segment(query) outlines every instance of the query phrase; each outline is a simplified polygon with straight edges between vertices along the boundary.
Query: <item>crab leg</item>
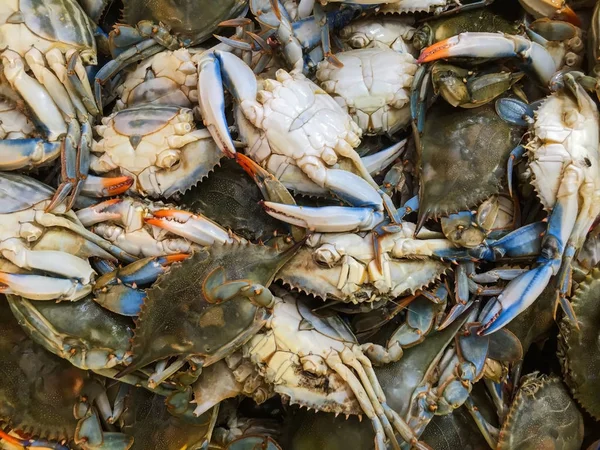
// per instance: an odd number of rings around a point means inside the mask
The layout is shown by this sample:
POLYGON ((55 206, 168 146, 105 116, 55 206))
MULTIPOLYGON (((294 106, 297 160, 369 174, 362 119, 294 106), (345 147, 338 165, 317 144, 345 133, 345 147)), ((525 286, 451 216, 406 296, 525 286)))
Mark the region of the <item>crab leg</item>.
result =
POLYGON ((517 57, 523 59, 523 64, 537 75, 541 82, 547 85, 558 69, 551 55, 543 46, 524 37, 516 35, 510 35, 502 33, 465 32, 439 42, 423 50, 417 62, 425 63, 441 59, 456 57, 471 57, 494 58, 517 57))
MULTIPOLYGON (((343 364, 340 358, 337 354, 333 353, 326 359, 326 363, 348 384, 355 395, 362 409, 372 422, 375 433, 375 450, 383 450, 387 448, 385 442, 385 433, 380 419, 376 414, 369 400, 368 396, 360 382, 347 366, 343 364)), ((396 441, 396 448, 398 444, 393 432, 389 437, 392 442, 396 441)))
POLYGON ((383 426, 387 436, 389 436, 393 447, 398 450, 401 448, 395 438, 395 434, 387 417, 381 405, 381 401, 371 384, 371 381, 364 370, 364 368, 356 358, 351 350, 346 347, 340 354, 343 363, 353 368, 357 374, 364 390, 372 406, 373 410, 381 422, 383 426), (394 439, 390 437, 394 435, 394 439))
POLYGON ((144 219, 146 223, 169 231, 200 245, 207 246, 215 243, 224 244, 233 242, 231 235, 225 230, 213 222, 202 216, 181 210, 171 210, 166 209, 154 211, 151 218, 144 219))
POLYGON ((22 96, 25 101, 32 109, 36 116, 44 125, 47 131, 47 136, 50 141, 57 141, 67 133, 67 128, 60 110, 56 105, 52 98, 44 87, 35 79, 26 74, 23 60, 17 53, 10 50, 6 50, 1 54, 3 63, 3 72, 12 87, 22 96))
POLYGON ((79 280, 86 284, 90 282, 93 276, 94 272, 89 263, 85 260, 76 256, 60 251, 44 250, 30 250, 24 246, 20 240, 14 239, 9 239, 2 242, 2 247, 0 251, 2 256, 23 269, 35 269, 57 274, 58 275, 79 280))
POLYGON ((44 440, 23 439, 10 435, 0 429, 0 443, 3 441, 8 444, 12 444, 12 445, 26 449, 31 448, 37 448, 57 450, 69 450, 68 447, 56 442, 52 442, 44 440))
POLYGON ((376 211, 370 208, 346 207, 340 206, 318 207, 309 207, 269 202, 263 202, 263 207, 268 214, 277 219, 287 223, 320 232, 345 232, 359 230, 363 231, 370 230, 380 223, 384 220, 384 212, 376 211))
POLYGON ((23 299, 14 300, 9 297, 8 300, 12 311, 16 318, 38 339, 43 342, 44 347, 53 349, 53 353, 72 362, 75 366, 84 370, 105 369, 109 369, 123 362, 124 358, 99 349, 88 350, 84 343, 79 344, 72 339, 66 334, 60 332, 33 306, 29 300, 23 299))
POLYGON ((363 164, 372 176, 376 175, 386 168, 403 153, 406 145, 407 139, 404 139, 394 144, 389 147, 374 154, 367 156, 361 158, 363 164))
POLYGON ((82 283, 76 280, 71 279, 25 274, 15 274, 4 272, 0 272, 0 291, 4 294, 15 294, 31 300, 61 300, 76 301, 88 295, 91 290, 91 285, 82 283))
MULTIPOLYGON (((542 242, 542 251, 538 261, 540 265, 510 282, 494 304, 494 308, 481 320, 483 324, 478 333, 485 335, 492 333, 501 328, 530 306, 542 292, 549 282, 551 277, 559 272, 566 243, 571 235, 575 225, 578 212, 578 203, 579 191, 582 181, 582 170, 574 165, 570 165, 565 169, 557 197, 557 201, 549 218, 547 231, 542 242)), ((560 302, 569 318, 575 318, 570 306, 566 300, 560 302)), ((558 296, 560 301, 562 296, 558 296)))

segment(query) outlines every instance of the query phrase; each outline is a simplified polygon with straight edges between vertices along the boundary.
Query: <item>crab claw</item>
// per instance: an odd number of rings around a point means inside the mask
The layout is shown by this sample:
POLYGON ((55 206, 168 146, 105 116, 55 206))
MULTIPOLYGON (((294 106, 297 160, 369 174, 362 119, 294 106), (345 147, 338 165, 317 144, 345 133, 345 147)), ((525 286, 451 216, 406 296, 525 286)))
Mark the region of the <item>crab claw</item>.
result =
POLYGON ((202 216, 191 213, 186 211, 173 209, 164 209, 155 211, 150 218, 146 218, 145 222, 149 224, 166 230, 190 240, 195 243, 206 246, 216 243, 222 244, 234 242, 228 232, 213 222, 202 216))
POLYGON ((245 98, 255 99, 257 91, 257 84, 255 76, 251 69, 240 59, 230 53, 214 51, 203 56, 198 60, 199 74, 198 82, 199 104, 204 124, 221 150, 229 157, 233 157, 236 152, 234 144, 230 135, 225 114, 225 102, 223 88, 223 84, 238 102, 245 98))
POLYGON ((134 179, 128 176, 123 176, 108 178, 99 177, 91 175, 89 175, 84 182, 81 192, 84 195, 92 197, 104 197, 120 195, 124 193, 133 185, 134 179))
POLYGON ((579 28, 582 25, 581 20, 574 10, 567 5, 566 4, 563 8, 558 11, 554 16, 554 20, 563 20, 572 24, 579 28))
POLYGON ((541 45, 522 36, 499 33, 473 32, 465 32, 436 43, 424 49, 418 59, 417 63, 426 63, 442 59, 455 57, 486 58, 495 58, 518 57, 522 59, 524 65, 534 72, 543 83, 548 84, 557 70, 554 60, 549 52, 541 45))
POLYGON ((168 266, 173 263, 182 261, 187 258, 190 254, 174 254, 174 255, 146 258, 137 261, 125 267, 106 274, 98 279, 94 288, 94 300, 106 309, 124 316, 138 316, 146 296, 145 292, 137 287, 151 284, 162 274, 166 272, 168 266))
POLYGON ((308 207, 269 202, 261 202, 266 212, 273 217, 284 222, 319 232, 344 232, 360 230, 365 231, 372 229, 384 220, 384 212, 376 211, 371 208, 346 207, 342 206, 316 207, 308 207))
POLYGON ((91 292, 91 285, 87 284, 83 284, 74 279, 58 278, 28 274, 16 274, 4 272, 0 272, 0 293, 7 294, 15 294, 33 300, 64 300, 75 301, 79 300, 87 295, 91 292))
POLYGON ((34 139, 14 139, 0 140, 0 152, 2 156, 0 163, 0 170, 7 171, 38 166, 55 159, 60 155, 61 150, 60 142, 47 142, 41 139, 36 138, 34 139))
POLYGON ((121 217, 120 205, 124 202, 119 198, 114 199, 110 199, 79 210, 76 214, 80 221, 85 227, 89 227, 95 224, 107 221, 120 219, 121 217))
POLYGON ((539 296, 548 284, 553 274, 552 264, 550 262, 541 265, 523 274, 512 280, 494 302, 495 302, 484 317, 482 319, 482 325, 477 333, 484 336, 492 333, 502 328, 530 306, 539 296))

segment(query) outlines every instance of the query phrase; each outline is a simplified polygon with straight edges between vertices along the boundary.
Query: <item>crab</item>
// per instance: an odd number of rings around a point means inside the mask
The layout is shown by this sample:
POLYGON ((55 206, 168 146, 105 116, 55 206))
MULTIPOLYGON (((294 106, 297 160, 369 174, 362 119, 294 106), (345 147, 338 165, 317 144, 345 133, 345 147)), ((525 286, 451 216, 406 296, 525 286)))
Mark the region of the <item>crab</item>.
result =
POLYGON ((559 324, 560 328, 559 341, 559 358, 561 359, 564 378, 575 398, 587 412, 597 419, 600 415, 600 404, 597 400, 597 385, 591 381, 600 361, 600 356, 596 345, 598 338, 597 319, 599 315, 598 308, 597 294, 600 283, 600 269, 596 268, 592 269, 583 282, 578 287, 571 299, 574 310, 579 320, 578 327, 567 319, 563 319, 559 324))
POLYGON ((83 225, 91 229, 94 233, 111 242, 118 247, 137 257, 150 257, 190 253, 202 246, 211 245, 216 242, 222 244, 231 243, 236 237, 204 216, 179 209, 175 205, 152 201, 142 198, 124 197, 119 199, 109 200, 77 211, 77 215, 83 225), (179 236, 170 235, 166 229, 179 236))
POLYGON ((22 98, 44 130, 44 139, 28 137, 10 142, 13 154, 20 154, 20 168, 57 158, 60 154, 62 166, 61 183, 47 209, 52 210, 68 198, 67 206, 70 208, 78 194, 87 175, 90 146, 92 141, 92 118, 100 114, 83 65, 96 65, 96 49, 93 33, 94 26, 75 0, 36 0, 28 2, 9 0, 0 5, 0 39, 3 43, 3 49, 0 55, 2 62, 2 73, 11 86, 22 98))
POLYGON ((0 298, 0 325, 1 331, 0 347, 4 356, 0 364, 2 371, 6 377, 0 388, 0 421, 9 425, 0 434, 1 444, 14 445, 25 448, 46 448, 65 449, 75 441, 85 450, 95 450, 103 448, 102 444, 111 442, 111 448, 125 450, 131 447, 132 439, 120 433, 103 431, 100 420, 101 415, 106 419, 112 415, 104 388, 101 383, 87 372, 73 366, 68 362, 47 352, 40 346, 28 338, 11 312, 5 299, 0 298), (32 438, 24 439, 17 434, 7 434, 11 429, 28 435, 32 438))
POLYGON ((401 232, 387 234, 378 240, 377 245, 373 243, 374 233, 361 234, 347 233, 316 233, 309 237, 305 246, 277 273, 277 278, 295 288, 321 298, 356 303, 393 299, 403 294, 412 293, 426 287, 443 274, 449 266, 435 258, 427 258, 442 249, 454 248, 453 244, 444 239, 427 239, 419 240, 412 238, 416 227, 408 222, 404 222, 401 232), (375 251, 375 247, 379 247, 379 255, 375 251), (379 259, 383 261, 382 266, 378 264, 379 259))
MULTIPOLYGON (((95 75, 95 94, 98 105, 102 106, 102 88, 118 73, 131 64, 148 58, 166 49, 175 51, 182 47, 196 46, 212 36, 220 23, 244 15, 247 7, 247 0, 229 0, 216 3, 209 1, 178 0, 168 5, 161 2, 134 1, 127 2, 123 11, 122 20, 109 34, 109 46, 113 59, 95 75)), ((92 0, 96 5, 106 0, 92 0)))
POLYGON ((300 192, 308 189, 327 190, 353 205, 371 207, 376 215, 381 213, 384 203, 377 186, 355 149, 360 142, 361 130, 333 99, 299 72, 289 73, 282 69, 277 71, 275 80, 269 79, 264 81, 262 90, 258 90, 257 80, 251 69, 241 60, 231 53, 216 51, 204 56, 199 63, 200 107, 206 126, 223 152, 232 157, 236 152, 224 115, 223 80, 235 99, 235 114, 237 127, 247 149, 247 154, 283 182, 286 172, 296 173, 300 192))
POLYGON ((3 198, 0 213, 0 249, 2 269, 0 273, 2 293, 13 293, 35 300, 69 300, 74 301, 82 298, 90 292, 95 273, 86 258, 95 256, 109 260, 131 262, 133 257, 85 228, 78 220, 76 215, 62 204, 56 207, 53 213, 46 211, 53 200, 54 191, 43 183, 25 176, 9 173, 0 173, 0 194, 3 198))
POLYGON ((557 449, 570 450, 580 449, 583 442, 583 417, 559 377, 543 375, 535 372, 523 377, 508 414, 503 423, 498 436, 498 443, 497 448, 501 450, 530 448, 532 442, 542 442, 557 449))
POLYGON ((124 410, 118 420, 122 433, 131 437, 138 448, 148 448, 167 450, 174 450, 184 448, 201 448, 209 445, 219 410, 218 406, 204 414, 197 416, 192 413, 193 408, 189 407, 176 409, 170 408, 165 404, 165 398, 140 388, 131 388, 124 399, 124 410))
POLYGON ((494 59, 511 57, 520 59, 524 71, 533 72, 545 87, 552 83, 553 75, 562 70, 572 70, 581 67, 584 46, 581 29, 569 23, 540 19, 528 25, 524 34, 521 28, 488 11, 472 11, 447 19, 439 19, 423 26, 415 34, 415 42, 422 50, 418 63, 433 63, 421 66, 415 76, 412 88, 411 105, 413 119, 418 119, 418 130, 422 131, 426 105, 432 94, 439 94, 452 105, 471 108, 490 102, 510 89, 519 97, 526 98, 517 83, 523 78, 523 72, 512 73, 504 64, 482 65, 489 57, 494 59), (438 60, 463 56, 463 67, 455 65, 452 61, 443 63, 438 60))
MULTIPOLYGON (((137 320, 132 346, 133 360, 118 376, 123 376, 156 361, 175 356, 177 360, 170 365, 176 370, 189 361, 192 367, 200 368, 211 365, 233 352, 260 330, 270 313, 273 297, 268 288, 276 273, 302 244, 298 243, 281 250, 242 241, 223 245, 215 244, 197 251, 189 258, 173 266, 148 289, 137 320)), ((173 373, 168 367, 166 372, 173 373)))
POLYGON ((515 155, 523 154, 526 149, 533 185, 543 206, 549 213, 547 230, 542 241, 542 251, 537 261, 537 267, 512 280, 498 298, 494 307, 483 321, 482 333, 490 333, 500 328, 530 306, 545 288, 553 275, 558 275, 558 301, 570 319, 577 320, 566 297, 568 293, 572 259, 584 243, 588 231, 600 213, 600 174, 598 167, 600 158, 598 141, 600 128, 597 105, 570 74, 564 76, 565 84, 563 88, 549 96, 536 111, 531 130, 531 137, 525 147, 517 147, 515 155))
POLYGON ((318 64, 316 76, 320 86, 334 98, 353 118, 365 135, 372 135, 385 133, 391 135, 407 125, 410 119, 409 96, 414 74, 417 69, 416 61, 410 53, 400 53, 390 49, 371 48, 346 51, 334 55, 343 67, 324 60, 318 64))
POLYGON ((102 124, 95 128, 101 139, 92 146, 93 157, 89 168, 98 173, 119 172, 133 177, 135 181, 131 190, 141 195, 167 198, 177 193, 181 193, 192 187, 208 174, 218 163, 222 155, 206 129, 196 129, 192 111, 186 107, 143 105, 122 110, 102 119, 102 124))
MULTIPOLYGON (((411 430, 394 410, 388 407, 383 392, 370 362, 351 332, 337 316, 331 316, 326 319, 316 316, 303 302, 285 291, 276 291, 279 296, 274 298, 273 313, 264 330, 250 339, 243 347, 243 358, 231 356, 227 360, 237 382, 241 382, 246 387, 251 385, 248 370, 257 372, 264 381, 291 403, 322 411, 352 415, 366 414, 372 422, 375 433, 375 449, 384 449, 386 438, 390 440, 393 446, 397 448, 396 432, 414 448, 430 448, 417 440, 411 430)), ((255 389, 262 385, 255 382, 255 389)))

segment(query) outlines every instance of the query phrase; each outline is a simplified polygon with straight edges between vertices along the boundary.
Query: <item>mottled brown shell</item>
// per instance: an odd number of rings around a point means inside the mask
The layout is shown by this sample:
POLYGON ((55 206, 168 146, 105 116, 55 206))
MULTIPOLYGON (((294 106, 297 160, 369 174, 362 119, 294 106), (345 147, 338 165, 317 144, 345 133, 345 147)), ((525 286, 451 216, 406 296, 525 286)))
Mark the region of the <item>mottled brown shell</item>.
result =
POLYGON ((580 285, 571 300, 572 306, 578 320, 579 330, 567 319, 563 319, 560 324, 559 345, 559 356, 562 362, 563 372, 564 377, 574 396, 584 409, 590 413, 596 420, 600 420, 600 288, 600 268, 595 268, 580 285))

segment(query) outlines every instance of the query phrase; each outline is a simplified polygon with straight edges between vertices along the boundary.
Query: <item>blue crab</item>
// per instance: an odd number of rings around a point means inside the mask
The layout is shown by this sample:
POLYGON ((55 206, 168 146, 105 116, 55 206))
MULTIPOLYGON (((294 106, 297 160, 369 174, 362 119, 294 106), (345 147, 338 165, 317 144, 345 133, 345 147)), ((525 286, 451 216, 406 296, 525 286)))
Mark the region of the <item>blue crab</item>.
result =
POLYGON ((19 325, 16 318, 12 315, 4 298, 0 298, 0 324, 1 332, 0 346, 3 356, 0 366, 5 376, 0 391, 0 421, 5 422, 9 428, 31 436, 26 438, 0 431, 1 444, 11 444, 26 448, 48 448, 64 450, 74 442, 86 450, 102 450, 109 444, 112 449, 125 450, 131 447, 132 439, 120 433, 103 431, 99 416, 108 419, 113 415, 102 383, 87 372, 73 366, 68 362, 49 353, 28 338, 19 325))
MULTIPOLYGON (((95 75, 95 94, 97 103, 102 107, 102 87, 118 73, 130 64, 144 60, 166 49, 171 50, 198 45, 210 37, 220 23, 244 15, 247 10, 247 0, 229 0, 221 2, 206 1, 178 0, 168 5, 158 2, 135 1, 127 2, 123 15, 123 22, 116 25, 109 35, 109 46, 113 59, 95 75)), ((93 0, 97 5, 105 0, 93 0)))
POLYGON ((263 82, 261 91, 253 71, 241 60, 231 53, 216 51, 203 56, 199 63, 200 107, 205 124, 222 151, 231 157, 237 152, 230 136, 224 112, 223 80, 228 91, 234 95, 236 123, 241 137, 244 141, 249 156, 285 183, 286 172, 296 175, 301 192, 327 190, 353 205, 371 207, 377 216, 383 209, 383 201, 376 184, 355 149, 360 141, 361 130, 332 98, 299 72, 289 73, 282 69, 277 71, 276 80, 268 79, 263 82))
POLYGON ((600 213, 600 176, 597 169, 600 158, 598 143, 600 125, 596 104, 571 75, 566 74, 564 87, 547 98, 535 113, 530 141, 523 147, 518 147, 515 154, 522 154, 527 150, 530 170, 533 176, 532 183, 545 209, 549 211, 548 226, 542 241, 542 248, 537 267, 512 280, 498 298, 494 307, 483 321, 482 333, 490 333, 500 328, 529 306, 540 294, 554 275, 558 275, 558 300, 566 313, 572 320, 576 320, 570 304, 566 298, 571 276, 571 262, 583 244, 588 231, 600 213))
POLYGON ((115 261, 120 260, 127 262, 134 261, 132 256, 86 229, 81 224, 74 213, 61 204, 54 209, 54 213, 45 211, 52 202, 54 191, 42 183, 22 175, 7 173, 0 173, 0 195, 2 199, 0 213, 0 249, 2 268, 0 273, 2 292, 19 294, 29 298, 40 300, 78 300, 90 292, 95 273, 86 258, 94 256, 115 261))
MULTIPOLYGON (((276 392, 288 399, 290 403, 321 411, 351 415, 366 414, 372 423, 375 434, 373 442, 377 450, 387 448, 385 444, 386 437, 394 448, 399 447, 394 433, 399 433, 412 447, 425 449, 430 448, 419 441, 413 432, 396 412, 386 404, 386 399, 370 361, 351 332, 337 316, 322 318, 315 315, 302 300, 286 292, 277 290, 274 302, 272 315, 263 331, 255 335, 244 345, 243 352, 244 358, 234 355, 227 358, 227 363, 233 374, 233 381, 238 383, 237 393, 245 392, 246 388, 253 390, 264 389, 263 384, 253 382, 254 373, 276 392)), ((198 383, 204 384, 211 381, 200 379, 198 383)), ((196 402, 203 403, 203 397, 199 397, 196 402)), ((236 387, 229 395, 236 393, 236 387)))
POLYGON ((0 7, 0 39, 3 43, 3 49, 0 55, 3 67, 2 72, 9 84, 22 98, 40 125, 45 138, 30 137, 2 141, 3 147, 8 150, 14 168, 16 159, 20 160, 19 167, 25 167, 56 158, 60 155, 62 164, 61 183, 52 201, 47 207, 51 211, 68 197, 68 208, 72 205, 87 175, 92 134, 92 119, 99 114, 87 76, 84 65, 96 65, 96 47, 93 35, 93 25, 75 0, 30 0, 26 1, 10 0, 2 3, 0 7))
POLYGON ((187 190, 204 178, 218 163, 222 155, 206 129, 196 129, 191 109, 168 105, 164 106, 148 104, 122 110, 102 119, 102 124, 95 128, 101 139, 92 146, 93 157, 90 166, 91 170, 100 173, 116 172, 130 176, 135 180, 131 190, 141 195, 167 198, 187 190))
POLYGON ((597 400, 597 385, 592 381, 600 360, 600 356, 596 348, 598 337, 597 323, 598 313, 598 306, 597 295, 600 277, 600 271, 597 267, 592 269, 585 279, 581 282, 571 299, 574 310, 578 318, 578 328, 568 320, 564 319, 560 322, 559 347, 559 358, 561 359, 564 378, 575 398, 582 406, 588 412, 595 418, 600 417, 600 405, 597 400))

